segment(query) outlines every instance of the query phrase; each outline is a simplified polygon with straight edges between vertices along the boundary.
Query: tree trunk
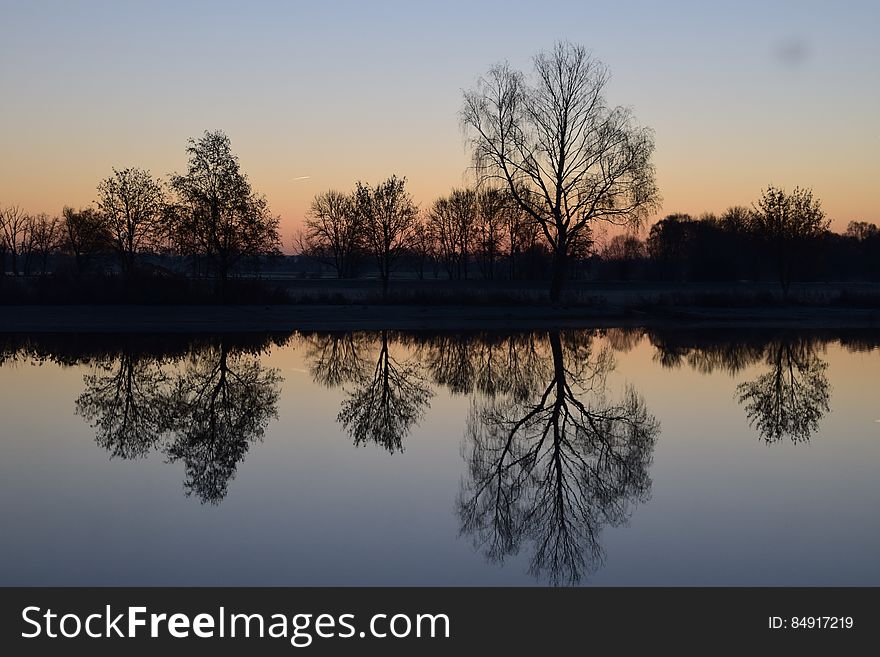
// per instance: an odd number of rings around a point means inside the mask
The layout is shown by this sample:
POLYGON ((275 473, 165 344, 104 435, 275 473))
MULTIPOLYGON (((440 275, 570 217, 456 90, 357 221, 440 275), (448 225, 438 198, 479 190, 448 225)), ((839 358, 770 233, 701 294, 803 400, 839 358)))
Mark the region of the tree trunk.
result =
POLYGON ((550 299, 553 303, 560 301, 561 293, 566 275, 567 265, 568 258, 565 249, 558 249, 554 255, 552 267, 552 273, 550 293, 550 299))

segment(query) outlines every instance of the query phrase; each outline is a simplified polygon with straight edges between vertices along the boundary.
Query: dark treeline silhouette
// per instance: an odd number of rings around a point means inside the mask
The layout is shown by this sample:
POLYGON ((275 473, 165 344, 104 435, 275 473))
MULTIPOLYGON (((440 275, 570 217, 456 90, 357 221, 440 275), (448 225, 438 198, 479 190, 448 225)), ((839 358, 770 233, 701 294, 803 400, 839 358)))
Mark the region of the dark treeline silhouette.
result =
MULTIPOLYGON (((778 281, 786 296, 793 281, 880 281, 880 228, 868 222, 851 222, 843 235, 830 231, 825 222, 816 219, 815 200, 812 210, 800 226, 774 225, 774 209, 764 211, 735 206, 720 215, 705 214, 698 218, 683 214, 670 215, 654 224, 645 240, 632 235, 619 235, 610 240, 599 252, 599 278, 625 280, 688 282, 707 281, 778 281)), ((772 188, 768 192, 778 205, 778 191, 772 188)), ((797 190, 799 197, 808 193, 797 190)))
MULTIPOLYGON (((148 171, 132 167, 113 170, 111 175, 98 183, 96 205, 80 209, 65 207, 59 217, 28 214, 16 206, 0 208, 0 276, 35 277, 39 280, 0 287, 1 295, 19 301, 192 300, 199 297, 228 300, 230 291, 229 278, 239 272, 252 277, 268 260, 280 256, 279 219, 270 214, 265 198, 255 193, 232 151, 229 138, 219 130, 188 141, 188 167, 184 174, 171 174, 166 185, 148 171), (211 285, 197 284, 197 279, 212 279, 211 285)), ((259 300, 267 294, 253 296, 260 286, 237 286, 238 296, 259 300)))
MULTIPOLYGON (((453 295, 508 281, 536 281, 548 278, 552 256, 541 240, 539 228, 514 203, 507 192, 497 189, 460 189, 436 201, 428 212, 405 214, 407 227, 376 254, 366 241, 367 225, 356 215, 354 196, 332 191, 318 195, 304 230, 295 240, 302 252, 297 256, 217 256, 224 265, 214 265, 206 252, 185 256, 173 248, 113 252, 98 209, 65 210, 63 219, 27 215, 16 208, 4 210, 1 220, 19 227, 8 231, 6 254, 6 284, 0 279, 0 299, 21 302, 97 302, 123 300, 149 302, 217 301, 219 292, 231 300, 284 303, 290 300, 283 289, 287 279, 304 277, 379 278, 384 291, 392 279, 449 281, 453 295), (219 266, 216 280, 209 276, 219 266)), ((634 234, 619 234, 598 245, 588 240, 568 263, 568 274, 588 281, 665 282, 673 286, 690 282, 777 282, 784 297, 793 282, 880 281, 880 228, 869 222, 852 222, 843 234, 831 232, 822 221, 798 233, 769 228, 756 208, 734 207, 718 216, 672 214, 654 224, 644 239, 634 234)), ((390 187, 402 193, 403 179, 390 179, 376 188, 390 187)), ((361 185, 361 196, 374 194, 377 189, 361 185)), ((328 286, 328 292, 339 294, 337 286, 328 286)), ((124 244, 150 244, 142 239, 124 244)))
MULTIPOLYGON (((683 282, 712 281, 778 281, 784 301, 795 281, 880 281, 880 227, 866 221, 852 221, 843 235, 830 232, 828 219, 810 189, 767 187, 751 207, 732 207, 720 216, 671 214, 653 224, 644 238, 641 231, 661 202, 653 162, 653 131, 638 125, 630 108, 612 105, 605 96, 611 73, 582 45, 560 42, 533 57, 528 71, 516 70, 506 62, 494 66, 465 93, 459 117, 472 159, 474 188, 454 189, 420 209, 406 189, 407 178, 395 175, 371 185, 358 180, 348 192, 330 189, 314 197, 302 227, 288 246, 295 252, 283 257, 278 218, 271 214, 266 198, 254 192, 222 130, 188 140, 186 170, 162 180, 137 167, 118 168, 97 184, 95 204, 85 208, 65 207, 59 216, 33 215, 16 206, 0 207, 0 276, 35 280, 0 281, 0 302, 95 302, 290 301, 289 287, 282 282, 291 278, 377 278, 383 301, 388 301, 391 277, 414 279, 549 281, 549 300, 558 302, 569 279, 683 282), (626 232, 600 240, 601 228, 610 224, 626 232)), ((329 285, 327 299, 354 300, 329 285)), ((865 294, 858 302, 878 300, 865 294)))

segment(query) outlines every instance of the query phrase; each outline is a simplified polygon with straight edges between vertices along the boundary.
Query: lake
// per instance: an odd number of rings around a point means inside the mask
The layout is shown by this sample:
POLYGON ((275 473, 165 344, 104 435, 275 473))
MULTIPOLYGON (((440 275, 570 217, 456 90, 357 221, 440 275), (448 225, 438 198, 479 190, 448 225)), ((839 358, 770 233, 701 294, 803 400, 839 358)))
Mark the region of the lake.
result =
POLYGON ((617 329, 487 333, 364 332, 219 335, 0 335, 0 585, 880 585, 880 331, 694 330, 617 329))

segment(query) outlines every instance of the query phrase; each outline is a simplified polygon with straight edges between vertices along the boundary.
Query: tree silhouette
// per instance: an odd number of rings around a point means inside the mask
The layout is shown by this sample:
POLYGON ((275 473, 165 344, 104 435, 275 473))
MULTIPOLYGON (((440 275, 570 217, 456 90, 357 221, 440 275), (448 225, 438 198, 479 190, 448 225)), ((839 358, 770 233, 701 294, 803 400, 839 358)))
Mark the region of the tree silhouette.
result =
POLYGON ((598 567, 603 557, 598 535, 605 524, 618 525, 628 520, 632 503, 647 499, 651 484, 648 471, 659 426, 635 391, 629 387, 620 401, 612 402, 606 398, 606 375, 614 366, 609 351, 591 354, 588 339, 551 332, 548 337, 553 365, 548 384, 526 401, 503 398, 472 406, 466 432, 468 474, 460 492, 457 507, 462 533, 471 534, 490 560, 499 562, 520 551, 525 542, 533 546, 529 572, 554 584, 575 584, 598 567))
POLYGON ((604 94, 609 77, 607 69, 583 47, 561 41, 549 52, 543 52, 534 57, 531 78, 505 64, 493 67, 464 98, 461 120, 469 136, 475 167, 481 182, 499 183, 509 190, 519 206, 537 223, 554 256, 550 297, 558 301, 572 250, 587 237, 592 223, 599 221, 624 224, 635 224, 656 204, 658 194, 650 161, 655 145, 650 131, 635 127, 630 109, 608 106, 604 94))
POLYGON ((334 268, 339 279, 353 276, 357 262, 361 255, 364 239, 362 219, 355 209, 353 196, 334 190, 329 190, 315 196, 306 217, 300 247, 303 253, 334 268))
POLYGON ((435 246, 436 251, 446 270, 450 280, 468 278, 468 262, 472 252, 477 228, 478 214, 477 193, 470 189, 454 189, 448 197, 443 197, 436 200, 427 215, 427 228, 435 246))
POLYGON ((173 409, 169 395, 170 378, 163 370, 159 359, 148 356, 141 356, 128 352, 122 352, 118 357, 105 360, 101 366, 105 373, 101 375, 93 374, 84 376, 85 389, 76 401, 76 412, 88 421, 96 431, 96 442, 114 457, 129 459, 147 456, 157 445, 164 434, 174 422, 173 409))
POLYGON ((173 391, 176 410, 173 437, 165 451, 170 461, 183 461, 185 469, 185 488, 187 495, 196 494, 202 502, 218 503, 226 496, 229 480, 233 478, 238 464, 243 460, 252 442, 262 439, 269 420, 276 417, 280 378, 277 370, 264 368, 257 357, 231 351, 221 339, 221 343, 192 354, 173 391))
POLYGON ((83 274, 91 258, 106 248, 111 239, 106 227, 99 214, 94 208, 87 208, 76 211, 71 207, 63 207, 63 223, 62 248, 74 256, 77 272, 83 274))
POLYGON ((61 247, 63 243, 62 230, 62 223, 58 217, 42 213, 35 216, 31 229, 31 247, 40 260, 40 273, 44 276, 48 271, 48 259, 51 254, 61 247))
MULTIPOLYGON (((3 247, 3 252, 9 252, 11 256, 11 263, 13 276, 19 276, 18 257, 22 247, 22 242, 26 239, 27 228, 30 218, 28 214, 21 208, 17 206, 10 206, 6 208, 0 208, 0 241, 3 247)), ((5 274, 5 263, 4 261, 2 274, 5 274)))
POLYGON ((189 162, 186 174, 176 174, 171 176, 171 187, 177 197, 176 202, 168 212, 169 231, 178 248, 185 254, 201 254, 207 257, 220 281, 221 294, 225 291, 227 279, 232 269, 242 257, 274 254, 279 251, 278 219, 270 214, 266 199, 253 191, 247 177, 240 169, 238 158, 232 152, 229 137, 221 131, 207 132, 198 140, 190 139, 188 148, 189 162))
POLYGON ((371 442, 383 447, 391 453, 403 450, 403 440, 412 428, 422 417, 433 393, 425 381, 419 367, 407 362, 400 362, 390 354, 388 333, 384 330, 381 334, 379 351, 372 374, 361 376, 354 389, 343 402, 337 419, 351 436, 356 446, 371 442))
POLYGON ((160 183, 152 177, 149 171, 133 168, 127 168, 120 170, 113 169, 113 175, 101 181, 98 187, 98 206, 120 260, 123 271, 128 275, 134 268, 136 254, 151 246, 151 240, 158 238, 159 222, 164 204, 164 194, 160 183))
POLYGON ((819 358, 812 343, 805 340, 798 342, 777 342, 766 347, 765 359, 770 370, 751 381, 741 383, 737 388, 738 402, 744 405, 751 426, 757 429, 761 437, 768 443, 775 443, 787 436, 795 443, 808 441, 811 435, 818 429, 819 421, 830 409, 830 384, 825 373, 828 364, 819 358))
POLYGON ((787 297, 792 279, 794 266, 809 240, 814 240, 827 230, 830 222, 825 216, 818 199, 813 199, 812 190, 796 188, 791 194, 770 185, 762 194, 752 215, 752 230, 765 244, 769 249, 783 293, 783 297, 787 297))
POLYGON ((357 220, 363 227, 366 248, 375 259, 383 290, 383 295, 387 293, 390 275, 398 260, 411 245, 417 232, 418 220, 418 208, 405 188, 406 178, 391 177, 371 188, 358 181, 354 195, 354 203, 357 220))

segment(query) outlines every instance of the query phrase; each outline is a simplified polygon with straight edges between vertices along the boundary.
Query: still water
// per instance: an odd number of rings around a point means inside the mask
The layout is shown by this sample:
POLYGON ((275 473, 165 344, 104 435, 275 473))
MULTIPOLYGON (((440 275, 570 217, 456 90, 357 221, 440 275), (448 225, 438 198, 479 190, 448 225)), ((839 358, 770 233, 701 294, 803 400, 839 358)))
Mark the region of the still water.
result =
POLYGON ((880 585, 880 332, 799 332, 606 330, 434 334, 393 332, 191 336, 0 336, 0 585, 880 585))

